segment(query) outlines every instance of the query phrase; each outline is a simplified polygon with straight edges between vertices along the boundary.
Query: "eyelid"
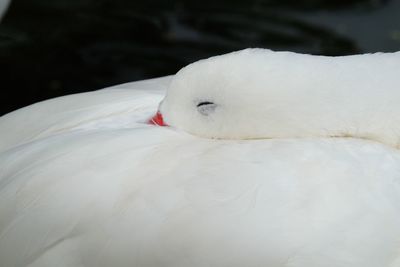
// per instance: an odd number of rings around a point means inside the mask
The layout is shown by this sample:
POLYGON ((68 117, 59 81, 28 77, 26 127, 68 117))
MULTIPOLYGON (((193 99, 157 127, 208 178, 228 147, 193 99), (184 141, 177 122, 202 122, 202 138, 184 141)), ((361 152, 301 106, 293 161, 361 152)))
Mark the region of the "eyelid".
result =
POLYGON ((212 105, 215 103, 208 101, 205 101, 198 103, 197 106, 198 107, 206 105, 212 105))
POLYGON ((214 102, 208 101, 202 101, 197 104, 197 109, 199 113, 205 116, 207 116, 211 114, 216 110, 217 106, 214 102))

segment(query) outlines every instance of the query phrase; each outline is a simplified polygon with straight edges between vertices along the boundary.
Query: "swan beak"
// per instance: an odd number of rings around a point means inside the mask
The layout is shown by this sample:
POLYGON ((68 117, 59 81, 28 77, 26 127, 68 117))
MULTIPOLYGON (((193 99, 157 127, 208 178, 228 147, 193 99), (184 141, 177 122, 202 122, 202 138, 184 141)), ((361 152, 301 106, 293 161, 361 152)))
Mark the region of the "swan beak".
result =
POLYGON ((161 126, 168 126, 164 121, 162 114, 158 111, 148 122, 149 124, 161 126))

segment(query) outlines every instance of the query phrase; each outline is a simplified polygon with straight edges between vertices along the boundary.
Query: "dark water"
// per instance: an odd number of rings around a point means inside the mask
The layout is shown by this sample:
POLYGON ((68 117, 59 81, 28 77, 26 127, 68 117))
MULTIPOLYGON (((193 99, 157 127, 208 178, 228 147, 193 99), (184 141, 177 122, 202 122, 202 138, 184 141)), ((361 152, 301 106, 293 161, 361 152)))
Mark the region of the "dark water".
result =
POLYGON ((366 52, 400 50, 400 0, 343 0, 332 1, 315 0, 181 1, 89 0, 14 0, 0 26, 0 62, 1 96, 0 115, 26 105, 49 98, 67 94, 93 90, 112 85, 136 80, 172 74, 185 65, 199 59, 248 47, 258 47, 328 55, 343 55, 366 52))

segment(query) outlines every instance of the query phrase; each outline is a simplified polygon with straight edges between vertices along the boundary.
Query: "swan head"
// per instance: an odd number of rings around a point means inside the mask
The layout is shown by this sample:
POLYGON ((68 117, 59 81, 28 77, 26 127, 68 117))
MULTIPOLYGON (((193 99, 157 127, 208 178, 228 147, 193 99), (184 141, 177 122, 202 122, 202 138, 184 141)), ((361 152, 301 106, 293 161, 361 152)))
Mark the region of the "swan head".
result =
POLYGON ((287 103, 283 103, 274 93, 280 90, 282 76, 276 75, 275 66, 282 63, 276 61, 273 56, 276 52, 264 49, 247 49, 198 61, 183 68, 175 75, 168 89, 165 97, 160 104, 158 113, 152 120, 152 124, 167 125, 201 137, 221 139, 238 139, 271 138, 279 136, 281 132, 287 133, 287 127, 282 123, 285 119, 286 115, 282 106, 287 107, 287 103))

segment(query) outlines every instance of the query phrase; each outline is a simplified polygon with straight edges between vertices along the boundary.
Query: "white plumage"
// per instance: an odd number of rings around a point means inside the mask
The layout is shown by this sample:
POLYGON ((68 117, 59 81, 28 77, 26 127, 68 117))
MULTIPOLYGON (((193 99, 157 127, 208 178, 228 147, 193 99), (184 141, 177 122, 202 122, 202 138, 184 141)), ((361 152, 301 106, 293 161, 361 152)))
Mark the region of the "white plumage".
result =
POLYGON ((400 150, 373 141, 349 138, 320 138, 241 140, 216 140, 197 137, 171 127, 155 127, 145 122, 154 113, 170 82, 170 76, 165 78, 132 83, 109 89, 58 98, 33 105, 6 115, 0 118, 0 266, 27 267, 107 267, 185 267, 258 266, 281 267, 400 267, 400 150))
POLYGON ((276 52, 264 49, 248 49, 199 61, 184 68, 175 76, 160 109, 167 123, 176 127, 200 136, 217 138, 240 139, 263 138, 324 137, 353 137, 377 140, 393 146, 399 146, 400 136, 400 53, 382 53, 337 57, 316 56, 286 52, 276 52), (213 109, 205 115, 201 112, 205 105, 201 106, 199 111, 197 105, 206 101, 214 104, 213 109))

